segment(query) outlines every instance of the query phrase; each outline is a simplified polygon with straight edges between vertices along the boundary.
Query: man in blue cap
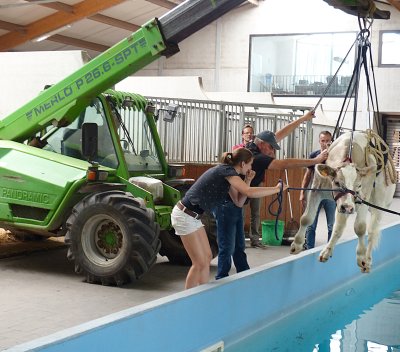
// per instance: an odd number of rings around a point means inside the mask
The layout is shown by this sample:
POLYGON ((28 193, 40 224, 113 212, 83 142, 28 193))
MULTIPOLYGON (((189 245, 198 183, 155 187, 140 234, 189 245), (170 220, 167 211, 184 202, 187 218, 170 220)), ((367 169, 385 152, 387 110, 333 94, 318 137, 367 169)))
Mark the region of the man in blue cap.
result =
MULTIPOLYGON (((275 133, 266 130, 257 134, 253 142, 246 145, 247 148, 251 150, 254 156, 252 167, 256 174, 251 183, 252 187, 260 185, 264 180, 266 170, 281 170, 302 167, 308 167, 325 161, 328 155, 326 150, 313 159, 285 159, 279 160, 275 159, 275 151, 280 149, 278 143, 302 123, 312 119, 314 115, 314 111, 310 111, 300 118, 287 125, 275 133)), ((251 222, 250 227, 249 236, 252 247, 266 248, 260 241, 260 235, 259 231, 261 222, 260 219, 260 207, 261 203, 260 199, 250 199, 251 222)))

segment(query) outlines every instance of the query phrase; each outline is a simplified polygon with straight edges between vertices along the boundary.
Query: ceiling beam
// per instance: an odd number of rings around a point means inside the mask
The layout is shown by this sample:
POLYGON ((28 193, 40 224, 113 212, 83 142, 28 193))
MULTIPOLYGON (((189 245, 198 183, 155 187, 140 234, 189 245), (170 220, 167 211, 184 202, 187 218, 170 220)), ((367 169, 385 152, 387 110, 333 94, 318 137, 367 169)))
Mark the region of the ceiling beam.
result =
MULTIPOLYGON (((10 2, 11 0, 7 1, 9 2, 5 1, 8 2, 4 4, 4 0, 2 0, 2 2, 0 5, 0 9, 3 8, 11 8, 20 7, 24 7, 29 4, 23 2, 10 2)), ((54 0, 39 0, 40 2, 40 4, 49 2, 54 2, 54 0)), ((38 0, 24 0, 22 1, 36 2, 33 4, 39 4, 37 1, 38 0)))
POLYGON ((388 2, 398 10, 400 11, 400 1, 396 0, 387 0, 388 2))
POLYGON ((85 0, 73 6, 73 13, 59 12, 36 21, 26 26, 26 33, 22 33, 14 31, 0 36, 0 51, 5 51, 22 44, 27 41, 37 38, 45 34, 63 27, 74 22, 84 19, 106 9, 124 2, 126 0, 85 0))
POLYGON ((154 4, 159 6, 170 10, 171 9, 177 6, 177 4, 173 2, 166 0, 146 0, 146 1, 154 4))
POLYGON ((63 3, 57 1, 49 3, 34 3, 35 0, 26 0, 24 1, 32 2, 37 5, 38 5, 49 8, 54 9, 54 10, 69 13, 73 13, 74 11, 74 7, 71 5, 70 5, 63 3))
POLYGON ((0 29, 6 30, 9 31, 14 31, 25 34, 27 29, 25 25, 24 26, 0 20, 0 29))
POLYGON ((96 43, 83 40, 56 34, 46 39, 47 40, 63 44, 91 50, 99 52, 103 52, 108 49, 109 49, 109 46, 107 46, 96 43))
POLYGON ((98 22, 106 24, 111 26, 116 27, 127 30, 131 32, 133 32, 140 28, 140 26, 124 21, 107 16, 100 14, 94 14, 96 15, 89 16, 88 19, 98 22))

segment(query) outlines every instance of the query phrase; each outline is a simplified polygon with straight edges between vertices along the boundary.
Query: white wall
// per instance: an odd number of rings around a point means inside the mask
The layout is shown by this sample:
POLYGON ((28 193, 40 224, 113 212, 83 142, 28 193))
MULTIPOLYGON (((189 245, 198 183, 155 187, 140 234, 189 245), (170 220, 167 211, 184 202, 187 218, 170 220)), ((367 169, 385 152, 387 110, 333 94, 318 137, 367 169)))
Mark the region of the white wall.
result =
POLYGON ((44 51, 36 52, 8 52, 0 53, 0 71, 1 83, 0 106, 0 120, 30 100, 34 98, 44 89, 45 85, 51 85, 58 82, 84 65, 89 59, 86 53, 82 51, 54 51, 50 52, 44 51))
MULTIPOLYGON (((246 92, 248 83, 249 45, 249 35, 254 34, 285 34, 327 32, 359 31, 357 17, 350 15, 338 10, 321 0, 309 0, 305 1, 293 0, 267 0, 259 2, 259 6, 254 6, 249 4, 239 7, 181 43, 181 53, 165 60, 161 60, 139 72, 135 75, 152 75, 175 76, 179 75, 202 76, 204 89, 208 91, 225 91, 246 92)), ((400 68, 383 68, 375 67, 379 107, 381 112, 400 112, 400 99, 398 99, 400 84, 400 68)), ((391 11, 391 20, 374 20, 371 37, 374 65, 378 66, 378 45, 380 29, 400 29, 400 12, 394 8, 378 3, 378 8, 391 11)), ((325 114, 332 122, 336 119, 342 103, 341 99, 325 98, 323 102, 325 114)), ((295 100, 297 105, 311 105, 319 99, 313 98, 276 98, 277 103, 285 104, 295 100)), ((366 101, 365 94, 360 89, 360 101, 366 101)), ((360 107, 362 117, 367 115, 366 107, 360 107)), ((357 127, 362 128, 368 127, 366 123, 357 127)), ((280 60, 291 60, 287 57, 280 60)))

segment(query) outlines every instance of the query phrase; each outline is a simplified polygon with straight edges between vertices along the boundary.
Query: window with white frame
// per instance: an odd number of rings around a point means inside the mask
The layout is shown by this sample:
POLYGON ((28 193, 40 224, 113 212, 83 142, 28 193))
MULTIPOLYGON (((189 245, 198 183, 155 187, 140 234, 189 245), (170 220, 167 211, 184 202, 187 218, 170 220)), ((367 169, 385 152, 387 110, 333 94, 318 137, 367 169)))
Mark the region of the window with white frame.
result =
POLYGON ((386 30, 384 31, 380 31, 379 36, 379 66, 384 67, 400 67, 400 30, 386 30))
POLYGON ((320 95, 326 90, 327 86, 331 84, 326 93, 327 96, 345 96, 353 72, 355 59, 355 42, 357 33, 353 32, 337 33, 290 34, 280 35, 250 35, 250 56, 248 86, 248 91, 257 92, 271 92, 277 95, 320 95), (332 79, 340 65, 341 65, 336 77, 332 79))

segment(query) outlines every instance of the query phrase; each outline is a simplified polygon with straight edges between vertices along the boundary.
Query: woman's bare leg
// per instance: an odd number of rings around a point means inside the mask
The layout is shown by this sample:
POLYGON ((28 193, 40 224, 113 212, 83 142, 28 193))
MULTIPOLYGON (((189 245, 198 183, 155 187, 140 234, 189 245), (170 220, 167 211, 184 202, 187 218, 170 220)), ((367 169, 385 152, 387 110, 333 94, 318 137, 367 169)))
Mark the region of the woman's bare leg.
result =
POLYGON ((190 234, 182 236, 181 237, 182 242, 192 262, 192 266, 189 270, 186 280, 185 289, 187 289, 209 282, 210 264, 212 259, 212 255, 207 235, 205 231, 204 227, 203 227, 190 234))

